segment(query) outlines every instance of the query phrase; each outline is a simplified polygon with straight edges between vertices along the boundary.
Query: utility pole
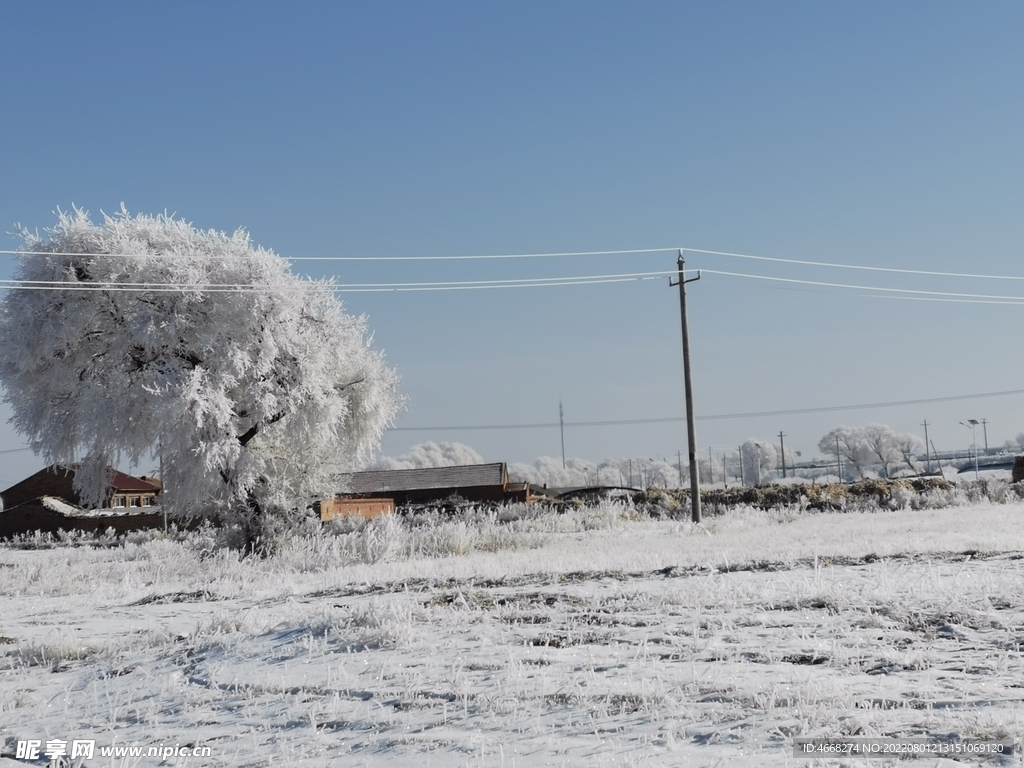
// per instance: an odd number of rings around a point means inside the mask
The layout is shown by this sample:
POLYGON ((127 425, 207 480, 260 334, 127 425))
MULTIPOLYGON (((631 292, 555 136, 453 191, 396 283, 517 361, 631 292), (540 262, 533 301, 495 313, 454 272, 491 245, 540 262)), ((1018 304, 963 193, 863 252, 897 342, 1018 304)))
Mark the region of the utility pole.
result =
POLYGON ((843 481, 842 476, 842 469, 839 439, 837 434, 836 439, 837 462, 839 477, 840 485, 843 481))
POLYGON ((679 289, 684 372, 684 389, 686 414, 692 515, 692 522, 697 523, 701 522, 701 507, 699 481, 697 465, 697 455, 691 375, 689 337, 688 330, 685 284, 700 279, 699 270, 697 277, 686 280, 685 275, 683 250, 679 249, 677 264, 678 275, 677 283, 672 283, 670 278, 670 285, 678 285, 679 289))
POLYGON ((781 430, 779 434, 780 442, 780 450, 782 462, 782 477, 784 480, 787 476, 786 471, 785 455, 784 446, 784 434, 781 430))
POLYGON ((930 459, 931 453, 929 449, 928 424, 927 420, 925 419, 922 424, 924 428, 925 439, 927 471, 930 475, 931 471, 930 459))
POLYGON ((987 435, 987 419, 982 418, 981 422, 983 426, 984 436, 984 442, 986 454, 987 456, 989 449, 987 435))
POLYGON ((682 488, 683 484, 683 475, 681 461, 681 452, 677 450, 677 465, 679 477, 679 487, 682 488))
MULTIPOLYGON (((159 453, 160 491, 161 496, 166 489, 164 473, 164 469, 162 445, 162 435, 159 444, 159 453)), ((165 534, 168 530, 168 522, 166 506, 161 498, 160 503, 162 508, 163 518, 163 523, 165 534)))
POLYGON ((945 480, 944 472, 942 468, 941 461, 938 457, 938 455, 933 442, 931 444, 932 455, 936 455, 937 464, 941 475, 944 480, 945 480))
POLYGON ((974 465, 976 480, 980 479, 978 460, 978 447, 976 437, 976 427, 980 422, 975 419, 968 419, 968 422, 959 422, 963 425, 971 429, 972 429, 972 437, 974 453, 974 465))
POLYGON ((564 436, 564 413, 562 403, 560 400, 559 405, 560 428, 561 442, 561 449, 563 470, 566 465, 565 459, 564 436))
POLYGON ((738 453, 739 469, 740 483, 742 487, 746 485, 744 474, 743 459, 742 450, 742 446, 738 446, 738 453))
POLYGON ((714 484, 713 461, 712 448, 713 447, 709 446, 709 484, 714 484))

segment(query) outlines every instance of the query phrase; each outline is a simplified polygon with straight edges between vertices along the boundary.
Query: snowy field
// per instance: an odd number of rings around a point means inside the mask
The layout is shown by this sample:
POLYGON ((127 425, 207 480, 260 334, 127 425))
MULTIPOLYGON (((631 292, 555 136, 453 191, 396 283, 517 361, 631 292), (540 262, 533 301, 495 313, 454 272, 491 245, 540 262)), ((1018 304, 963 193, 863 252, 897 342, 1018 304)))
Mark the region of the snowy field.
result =
MULTIPOLYGON (((885 759, 841 761, 793 757, 793 737, 843 735, 1014 740, 1024 732, 1024 503, 820 514, 739 509, 701 524, 654 519, 614 504, 556 514, 520 509, 450 521, 430 517, 294 539, 274 558, 245 560, 213 546, 208 533, 177 540, 143 537, 120 547, 0 548, 0 766, 13 766, 18 739, 94 739, 97 746, 210 746, 208 758, 94 757, 81 765, 352 766, 787 766, 892 764, 885 759)), ((975 764, 1022 765, 1019 752, 975 764)), ((916 765, 959 765, 952 760, 921 758, 916 765)))

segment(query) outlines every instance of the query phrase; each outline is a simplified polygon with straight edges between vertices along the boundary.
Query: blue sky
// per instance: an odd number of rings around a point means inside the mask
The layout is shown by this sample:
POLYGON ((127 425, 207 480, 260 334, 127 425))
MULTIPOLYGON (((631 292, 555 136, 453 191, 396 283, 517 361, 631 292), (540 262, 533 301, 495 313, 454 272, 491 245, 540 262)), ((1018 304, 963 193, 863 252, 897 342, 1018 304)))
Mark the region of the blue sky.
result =
MULTIPOLYGON (((161 3, 11 4, 0 33, 6 111, 0 126, 0 217, 6 230, 49 227, 56 207, 175 213, 207 229, 247 228, 257 242, 286 256, 424 256, 689 247, 801 260, 979 274, 1024 275, 1024 47, 1024 7, 1016 3, 301 3, 161 3)), ((377 342, 400 372, 409 404, 397 427, 554 423, 562 399, 568 422, 672 417, 683 414, 677 293, 661 280, 528 290, 349 294, 348 310, 367 314, 377 342)), ((690 291, 697 416, 945 397, 1024 389, 1020 306, 900 300, 841 289, 706 274, 690 291)), ((986 417, 992 445, 1024 432, 1024 397, 1018 395, 910 406, 697 422, 701 449, 725 450, 748 438, 787 433, 787 446, 814 455, 819 437, 836 425, 879 422, 917 433, 924 418, 938 449, 966 448, 971 436, 958 421, 986 417)), ((676 256, 669 252, 608 257, 471 262, 300 262, 295 269, 345 282, 472 280, 672 270, 676 256)), ((1022 283, 844 271, 691 253, 690 267, 797 279, 951 292, 1024 295, 1022 283)), ((583 458, 673 456, 685 447, 685 425, 672 423, 567 429, 566 452, 583 458)), ((383 448, 394 455, 423 440, 465 442, 491 460, 521 461, 559 453, 558 430, 549 429, 394 431, 383 448)), ((0 454, 0 482, 14 482, 35 460, 29 453, 0 454)), ((14 450, 21 442, 6 426, 0 433, 0 450, 14 450)))

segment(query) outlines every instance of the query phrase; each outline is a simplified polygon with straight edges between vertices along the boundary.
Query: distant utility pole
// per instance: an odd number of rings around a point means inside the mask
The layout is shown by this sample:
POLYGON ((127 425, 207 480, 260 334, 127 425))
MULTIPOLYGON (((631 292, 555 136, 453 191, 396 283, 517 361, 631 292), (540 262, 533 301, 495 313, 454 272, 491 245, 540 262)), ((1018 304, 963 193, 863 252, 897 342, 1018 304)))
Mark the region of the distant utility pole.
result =
POLYGON ((970 428, 972 431, 972 438, 974 453, 974 464, 976 480, 980 479, 978 460, 978 447, 976 437, 976 427, 980 422, 975 419, 968 419, 968 422, 960 422, 963 426, 970 428))
POLYGON ((937 463, 941 476, 945 481, 944 471, 942 467, 941 461, 936 450, 933 441, 931 444, 932 455, 935 455, 937 463))
POLYGON ((838 434, 836 440, 836 447, 837 463, 839 478, 838 478, 840 483, 844 482, 843 481, 842 476, 842 468, 840 448, 838 434))
POLYGON ((779 434, 780 442, 780 451, 782 459, 782 477, 784 480, 787 476, 786 469, 785 457, 784 444, 784 434, 781 430, 779 434))
POLYGON ((685 284, 700 279, 699 270, 697 277, 686 280, 685 275, 683 252, 680 248, 677 263, 678 276, 676 284, 670 281, 670 285, 678 285, 679 290, 684 372, 684 384, 687 430, 691 498, 692 520, 695 524, 701 522, 701 509, 693 403, 690 358, 690 350, 687 317, 685 284))
POLYGON ((931 471, 931 457, 930 459, 931 454, 929 448, 928 423, 925 418, 922 425, 924 428, 925 439, 927 471, 930 475, 931 471))
POLYGON ((743 459, 742 450, 742 446, 738 446, 738 452, 739 469, 740 483, 742 487, 746 485, 744 474, 743 459))
POLYGON ((565 459, 564 436, 564 414, 562 402, 560 400, 559 405, 560 428, 561 442, 561 449, 563 470, 566 465, 565 459))
POLYGON ((984 443, 986 454, 988 454, 989 448, 987 436, 987 419, 982 418, 981 422, 983 426, 984 436, 984 443))
MULTIPOLYGON (((159 443, 159 454, 160 490, 161 496, 166 489, 166 486, 164 474, 164 469, 162 445, 162 434, 159 443)), ((162 508, 164 532, 168 532, 168 520, 166 506, 161 498, 160 503, 162 508)))
POLYGON ((677 450, 677 465, 679 477, 679 487, 682 488, 683 484, 683 475, 681 461, 681 452, 677 450))

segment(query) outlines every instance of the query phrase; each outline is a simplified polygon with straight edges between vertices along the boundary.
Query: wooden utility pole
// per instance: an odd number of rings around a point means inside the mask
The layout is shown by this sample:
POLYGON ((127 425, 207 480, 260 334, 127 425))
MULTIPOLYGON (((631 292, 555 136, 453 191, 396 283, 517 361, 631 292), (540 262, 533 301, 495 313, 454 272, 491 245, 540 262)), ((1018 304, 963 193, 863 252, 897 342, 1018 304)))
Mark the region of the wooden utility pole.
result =
POLYGON ((562 464, 564 470, 566 465, 565 459, 564 436, 564 415, 562 403, 560 400, 559 406, 560 428, 561 444, 562 464))
POLYGON ((784 432, 780 431, 779 435, 780 441, 780 449, 782 465, 782 477, 784 480, 787 476, 786 471, 786 467, 784 447, 784 432))
POLYGON ((669 284, 679 286, 684 375, 684 385, 691 498, 692 522, 701 523, 701 506, 697 459, 697 455, 691 375, 689 338, 688 331, 685 284, 700 279, 699 270, 696 278, 686 279, 685 274, 683 252, 680 248, 677 262, 678 276, 676 283, 669 284))
POLYGON ((923 423, 924 430, 925 436, 926 458, 927 471, 930 475, 931 471, 931 455, 929 447, 928 427, 928 423, 926 418, 923 423))

